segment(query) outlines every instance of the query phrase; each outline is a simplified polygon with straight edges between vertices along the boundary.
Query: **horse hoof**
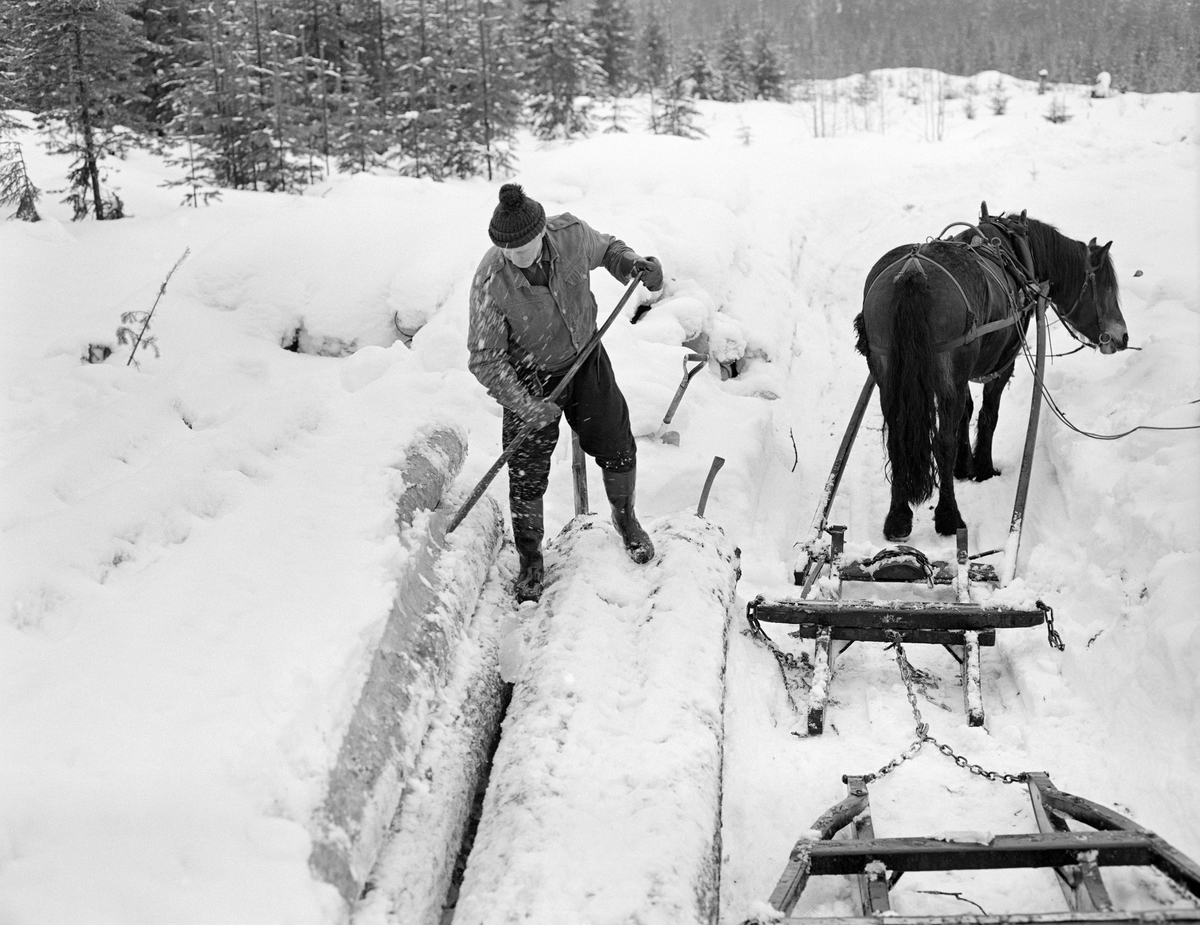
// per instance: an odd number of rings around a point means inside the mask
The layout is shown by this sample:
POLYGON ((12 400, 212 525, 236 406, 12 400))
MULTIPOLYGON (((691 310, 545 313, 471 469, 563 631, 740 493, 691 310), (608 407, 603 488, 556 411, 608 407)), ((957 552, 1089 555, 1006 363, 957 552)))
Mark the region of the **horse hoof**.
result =
POLYGON ((965 522, 956 512, 954 516, 950 518, 935 517, 935 529, 938 534, 944 536, 952 536, 956 534, 958 529, 966 526, 965 522))
POLYGON ((908 519, 897 518, 894 520, 890 517, 885 520, 883 532, 886 539, 892 542, 907 540, 911 534, 912 524, 911 515, 908 519))
POLYGON ((1001 474, 1000 470, 994 468, 989 466, 978 469, 973 477, 976 482, 983 482, 1001 474))

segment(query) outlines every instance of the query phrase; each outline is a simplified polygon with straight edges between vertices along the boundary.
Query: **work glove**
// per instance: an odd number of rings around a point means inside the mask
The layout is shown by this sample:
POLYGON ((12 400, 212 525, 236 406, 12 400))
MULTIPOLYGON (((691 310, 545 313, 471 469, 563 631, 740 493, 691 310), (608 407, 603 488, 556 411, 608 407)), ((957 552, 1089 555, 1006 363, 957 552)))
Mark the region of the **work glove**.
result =
POLYGON ((642 275, 642 281, 648 290, 657 291, 662 288, 664 281, 662 265, 657 257, 643 257, 635 255, 631 270, 631 275, 640 271, 642 275))
POLYGON ((544 429, 558 422, 561 410, 557 404, 548 400, 539 398, 533 400, 533 409, 523 419, 527 424, 531 424, 538 430, 544 429))

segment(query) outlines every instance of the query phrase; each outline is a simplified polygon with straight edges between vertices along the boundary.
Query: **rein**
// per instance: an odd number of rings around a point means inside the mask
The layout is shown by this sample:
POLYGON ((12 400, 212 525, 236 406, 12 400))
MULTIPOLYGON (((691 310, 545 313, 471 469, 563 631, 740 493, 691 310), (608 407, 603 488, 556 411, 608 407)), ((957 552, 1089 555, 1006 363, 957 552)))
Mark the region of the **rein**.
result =
MULTIPOLYGON (((1083 346, 1096 347, 1112 342, 1109 332, 1101 332, 1099 344, 1095 343, 1080 331, 1070 318, 1079 307, 1084 295, 1090 292, 1094 301, 1096 297, 1095 269, 1085 249, 1085 278, 1074 301, 1064 313, 1048 295, 1048 283, 1034 284, 1035 275, 1024 222, 1024 211, 1020 220, 1003 215, 997 216, 985 216, 986 220, 1002 229, 1017 243, 1024 264, 1025 278, 1017 282, 1031 294, 1030 287, 1035 284, 1053 306, 1056 314, 1072 337, 1083 346)), ((983 238, 982 231, 967 223, 954 223, 941 232, 961 224, 974 230, 983 238)), ((997 240, 993 239, 991 243, 995 246, 997 240)))
POLYGON ((1091 264, 1090 259, 1085 259, 1087 269, 1084 281, 1076 298, 1069 309, 1065 312, 1056 312, 1072 337, 1083 345, 1094 347, 1101 346, 1111 341, 1111 336, 1107 331, 1101 332, 1099 344, 1093 343, 1090 339, 1081 333, 1071 321, 1070 317, 1078 307, 1085 293, 1090 291, 1094 301, 1096 296, 1095 285, 1095 271, 1091 264))

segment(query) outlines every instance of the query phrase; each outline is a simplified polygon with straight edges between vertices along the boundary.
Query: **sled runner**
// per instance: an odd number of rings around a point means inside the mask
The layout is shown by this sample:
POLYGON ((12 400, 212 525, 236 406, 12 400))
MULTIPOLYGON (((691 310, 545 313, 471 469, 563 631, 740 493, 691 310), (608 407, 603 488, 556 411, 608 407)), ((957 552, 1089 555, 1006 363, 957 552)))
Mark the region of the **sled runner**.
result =
POLYGON ((875 838, 871 817, 868 785, 875 775, 845 777, 849 796, 823 813, 797 842, 768 903, 776 910, 791 914, 812 876, 843 875, 855 876, 862 917, 794 917, 781 920, 787 925, 863 925, 884 922, 894 925, 1051 925, 1091 922, 1120 923, 1200 923, 1200 908, 1135 912, 1114 910, 1100 870, 1107 866, 1149 866, 1157 869, 1190 895, 1200 898, 1200 866, 1155 834, 1109 808, 1057 789, 1045 772, 1027 772, 1012 779, 1027 784, 1038 831, 1030 834, 951 833, 935 838, 875 838), (1067 912, 995 915, 901 916, 891 910, 889 892, 906 872, 1030 868, 1053 868, 1068 908, 1067 912), (832 840, 837 833, 849 826, 851 839, 832 840), (1070 829, 1067 820, 1090 827, 1086 830, 1070 829))

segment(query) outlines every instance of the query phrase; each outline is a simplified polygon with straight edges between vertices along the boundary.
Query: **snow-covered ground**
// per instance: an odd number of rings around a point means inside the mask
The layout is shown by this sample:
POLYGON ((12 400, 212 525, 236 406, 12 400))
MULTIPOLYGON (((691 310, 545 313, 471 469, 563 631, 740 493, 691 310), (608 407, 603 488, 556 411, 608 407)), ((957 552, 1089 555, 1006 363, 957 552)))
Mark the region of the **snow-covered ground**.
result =
MULTIPOLYGON (((499 183, 339 176, 297 197, 227 191, 216 205, 184 209, 160 159, 139 152, 108 170, 132 217, 118 222, 73 224, 53 192, 41 202, 45 222, 0 224, 3 503, 0 507, 0 922, 331 923, 340 913, 335 891, 310 877, 308 825, 389 608, 401 550, 392 520, 403 448, 436 422, 463 427, 471 447, 460 483, 473 485, 499 452, 499 410, 466 370, 467 294, 499 183), (114 334, 123 312, 149 310, 170 267, 188 250, 150 325, 162 354, 129 367, 114 334), (81 363, 91 343, 117 348, 105 363, 81 363)), ((551 212, 569 210, 665 263, 668 293, 637 326, 621 319, 605 337, 639 435, 639 510, 649 525, 694 505, 714 454, 726 459, 706 511, 743 551, 739 599, 787 596, 796 552, 866 371, 851 332, 866 269, 888 249, 990 210, 1025 210, 1074 238, 1111 240, 1133 350, 1111 357, 1086 351, 1053 361, 1047 385, 1078 427, 1097 432, 1200 423, 1200 162, 1200 96, 1180 94, 1089 99, 1082 87, 1046 95, 1007 77, 1008 112, 994 116, 982 92, 968 120, 962 94, 947 101, 939 141, 934 106, 902 95, 923 82, 896 70, 870 112, 826 101, 824 137, 815 138, 810 104, 702 104, 702 140, 656 137, 639 130, 544 146, 525 139, 516 177, 551 212), (741 375, 723 380, 716 362, 694 379, 673 422, 679 447, 653 437, 682 373, 683 343, 701 331, 741 375), (1060 125, 1043 118, 1057 99, 1072 116, 1060 125)), ((982 654, 987 728, 967 728, 949 654, 913 647, 912 662, 932 675, 920 704, 934 734, 988 769, 1048 771, 1058 787, 1115 807, 1200 858, 1200 438, 1195 431, 1142 431, 1112 443, 1085 439, 1044 413, 1017 582, 1009 590, 1053 605, 1067 651, 1051 651, 1042 631, 1006 631, 982 654)), ((873 771, 911 742, 913 721, 895 663, 881 645, 855 645, 840 658, 825 736, 800 739, 773 657, 740 632, 731 638, 727 682, 721 917, 732 924, 768 896, 795 838, 844 793, 841 774, 873 771)), ((878 836, 1032 829, 1024 790, 972 777, 930 748, 871 789, 878 836)), ((905 877, 893 902, 899 912, 975 912, 952 891, 995 913, 1061 904, 1050 874, 905 877)), ((1025 430, 1031 376, 1020 370, 1003 403, 995 447, 1002 478, 959 489, 975 552, 1003 545, 1025 430)), ((878 548, 887 492, 874 405, 853 454, 835 514, 855 543, 878 548)), ((1110 878, 1117 900, 1140 908, 1175 899, 1160 878, 1125 872, 1110 878)), ((552 533, 573 515, 567 441, 557 451, 547 508, 552 533)), ((58 190, 68 167, 23 135, 37 185, 58 190)), ((851 912, 848 884, 816 882, 805 909, 851 912)), ((944 557, 950 549, 919 511, 913 543, 944 557)), ((603 314, 623 290, 601 270, 592 281, 603 314)), ((1055 350, 1075 347, 1061 326, 1053 327, 1055 350)))

